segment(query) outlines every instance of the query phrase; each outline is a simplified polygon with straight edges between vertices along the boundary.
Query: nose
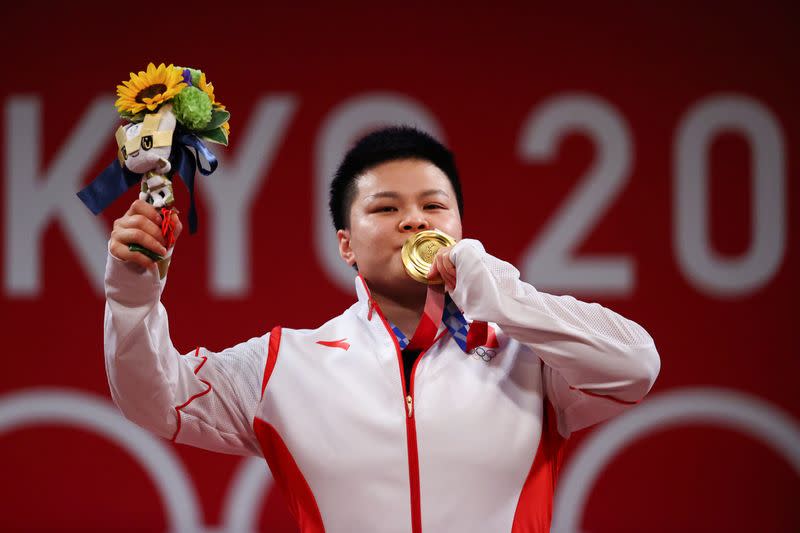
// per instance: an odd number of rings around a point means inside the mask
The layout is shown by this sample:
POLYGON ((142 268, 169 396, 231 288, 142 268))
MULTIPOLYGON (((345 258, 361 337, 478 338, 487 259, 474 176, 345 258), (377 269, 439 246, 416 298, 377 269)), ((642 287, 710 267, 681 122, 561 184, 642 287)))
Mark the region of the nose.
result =
POLYGON ((412 210, 407 213, 400 222, 400 226, 399 228, 401 232, 407 232, 420 231, 429 229, 429 224, 423 213, 417 210, 412 210))

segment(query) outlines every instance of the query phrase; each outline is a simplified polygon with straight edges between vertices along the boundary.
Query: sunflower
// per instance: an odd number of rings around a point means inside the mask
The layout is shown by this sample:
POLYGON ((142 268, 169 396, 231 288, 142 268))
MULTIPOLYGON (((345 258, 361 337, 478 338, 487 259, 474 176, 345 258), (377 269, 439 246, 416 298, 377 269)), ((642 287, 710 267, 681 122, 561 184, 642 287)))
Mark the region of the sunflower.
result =
POLYGON ((182 77, 182 71, 171 64, 167 67, 163 63, 156 67, 150 62, 146 72, 141 71, 137 74, 130 73, 130 80, 116 87, 118 98, 115 105, 120 113, 133 115, 143 110, 154 111, 157 107, 173 98, 178 93, 187 86, 182 77))
MULTIPOLYGON (((230 127, 229 120, 226 120, 221 126, 226 136, 226 138, 230 136, 230 127)), ((226 111, 226 106, 217 102, 213 104, 215 110, 226 111)))
MULTIPOLYGON (((207 94, 212 103, 214 110, 226 111, 226 106, 223 104, 215 100, 213 83, 206 83, 205 73, 201 73, 197 86, 207 94)), ((226 136, 229 137, 230 133, 230 129, 229 120, 220 125, 226 136)))
POLYGON ((222 108, 224 111, 224 106, 215 100, 214 89, 213 83, 207 83, 205 73, 201 72, 200 77, 196 86, 207 94, 214 107, 218 108, 222 108))

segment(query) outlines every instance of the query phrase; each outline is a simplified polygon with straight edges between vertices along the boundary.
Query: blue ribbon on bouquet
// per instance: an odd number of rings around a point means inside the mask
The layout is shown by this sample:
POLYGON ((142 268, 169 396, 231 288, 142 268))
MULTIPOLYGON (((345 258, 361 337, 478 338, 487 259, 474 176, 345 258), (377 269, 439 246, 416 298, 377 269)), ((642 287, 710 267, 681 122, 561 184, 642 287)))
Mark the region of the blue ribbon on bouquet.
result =
MULTIPOLYGON (((190 233, 196 233, 198 223, 195 202, 195 174, 198 170, 204 176, 212 174, 218 167, 218 159, 195 134, 176 128, 173 138, 173 144, 169 159, 172 168, 180 177, 189 191, 190 201, 188 220, 190 233)), ((76 194, 95 216, 101 212, 129 189, 141 182, 142 175, 131 171, 120 164, 120 160, 116 159, 89 184, 76 194)))
POLYGON ((190 194, 190 207, 188 217, 190 235, 196 232, 198 224, 195 202, 195 172, 198 171, 205 176, 212 174, 218 168, 218 160, 202 141, 194 134, 186 132, 179 133, 176 129, 177 143, 173 140, 173 148, 170 158, 170 162, 185 184, 190 194))
POLYGON ((115 159, 112 163, 105 168, 93 181, 76 194, 82 202, 96 215, 103 211, 110 204, 129 189, 141 181, 142 174, 135 173, 120 164, 119 160, 115 159))

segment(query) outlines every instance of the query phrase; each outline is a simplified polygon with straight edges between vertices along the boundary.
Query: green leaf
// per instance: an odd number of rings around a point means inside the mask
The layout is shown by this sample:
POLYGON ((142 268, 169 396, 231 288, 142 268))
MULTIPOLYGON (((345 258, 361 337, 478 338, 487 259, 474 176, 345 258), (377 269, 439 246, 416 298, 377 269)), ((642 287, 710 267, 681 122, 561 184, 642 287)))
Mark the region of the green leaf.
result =
POLYGON ((213 109, 211 119, 208 123, 203 130, 203 132, 213 130, 220 127, 224 123, 229 120, 230 116, 229 112, 217 109, 213 109))
POLYGON ((129 246, 129 250, 142 253, 151 259, 156 262, 162 260, 163 258, 162 256, 153 252, 146 248, 134 243, 132 243, 127 246, 129 246))
POLYGON ((125 120, 128 120, 129 122, 138 123, 143 121, 145 113, 141 111, 135 114, 133 114, 128 111, 124 111, 119 113, 120 117, 125 120))
POLYGON ((226 146, 228 145, 228 138, 224 131, 221 127, 216 127, 218 128, 208 131, 204 131, 199 134, 201 138, 213 143, 220 144, 226 146))

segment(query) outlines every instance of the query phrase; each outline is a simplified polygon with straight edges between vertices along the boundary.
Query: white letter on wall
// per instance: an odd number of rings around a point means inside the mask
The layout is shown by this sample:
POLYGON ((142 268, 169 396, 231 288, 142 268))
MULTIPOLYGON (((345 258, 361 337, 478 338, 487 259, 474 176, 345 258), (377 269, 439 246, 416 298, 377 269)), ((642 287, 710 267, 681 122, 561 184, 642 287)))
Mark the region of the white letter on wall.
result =
POLYGON ((41 247, 43 234, 49 222, 55 218, 61 223, 64 234, 98 294, 102 294, 106 249, 109 232, 102 220, 94 216, 76 196, 86 174, 95 162, 112 135, 114 126, 119 120, 111 98, 103 97, 94 101, 61 146, 47 171, 41 172, 41 106, 38 98, 27 96, 10 97, 5 106, 6 145, 5 192, 5 248, 4 252, 5 272, 5 290, 8 295, 19 297, 36 297, 41 289, 41 247))
POLYGON ((285 135, 289 121, 296 108, 296 99, 290 95, 264 97, 256 106, 251 116, 247 130, 241 135, 236 159, 225 161, 217 149, 219 163, 218 170, 210 176, 197 176, 201 183, 198 187, 204 194, 210 213, 211 252, 210 287, 212 294, 222 297, 239 297, 245 294, 250 286, 250 215, 259 187, 265 179, 278 147, 285 135))

